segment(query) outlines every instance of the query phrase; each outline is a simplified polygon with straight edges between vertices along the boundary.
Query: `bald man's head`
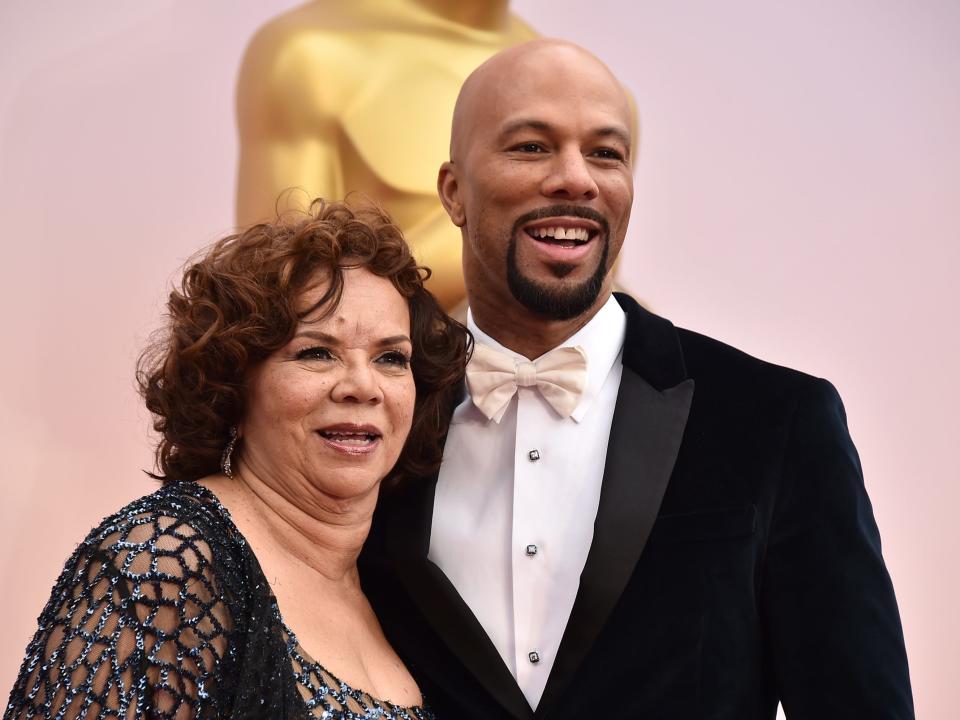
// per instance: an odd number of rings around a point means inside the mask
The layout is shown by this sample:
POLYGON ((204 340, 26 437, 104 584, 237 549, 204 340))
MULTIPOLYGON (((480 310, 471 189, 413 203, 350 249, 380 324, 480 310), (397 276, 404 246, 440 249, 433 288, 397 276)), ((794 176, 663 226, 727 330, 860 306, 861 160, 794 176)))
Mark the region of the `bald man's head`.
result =
POLYGON ((624 89, 602 62, 582 48, 562 40, 536 40, 504 50, 479 67, 466 81, 456 103, 451 136, 451 160, 442 166, 437 184, 441 199, 453 222, 462 228, 464 275, 471 307, 477 308, 482 299, 501 312, 524 309, 546 319, 573 319, 590 312, 610 294, 610 272, 624 239, 632 201, 632 162, 633 142, 631 105, 624 89))
MULTIPOLYGON (((477 109, 485 104, 495 103, 499 92, 507 85, 514 82, 524 73, 538 73, 544 71, 572 72, 573 76, 580 76, 582 71, 595 70, 598 75, 604 75, 616 93, 622 95, 625 110, 630 118, 628 125, 633 133, 636 127, 635 112, 628 95, 617 79, 602 61, 585 49, 569 41, 550 38, 539 38, 506 49, 496 54, 483 63, 469 75, 462 86, 457 98, 452 119, 450 157, 452 161, 462 154, 464 146, 468 146, 479 114, 477 109)), ((581 82, 596 82, 596 77, 574 77, 581 82)))

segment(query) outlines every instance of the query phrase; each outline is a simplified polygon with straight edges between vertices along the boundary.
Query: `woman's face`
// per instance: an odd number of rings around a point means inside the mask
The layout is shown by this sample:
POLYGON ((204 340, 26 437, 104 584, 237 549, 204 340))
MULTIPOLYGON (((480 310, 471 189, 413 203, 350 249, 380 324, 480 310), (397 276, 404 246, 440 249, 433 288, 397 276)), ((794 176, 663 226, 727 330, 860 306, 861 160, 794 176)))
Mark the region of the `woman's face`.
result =
MULTIPOLYGON (((407 302, 389 281, 360 268, 345 270, 342 299, 336 310, 323 318, 323 307, 302 320, 292 340, 248 373, 246 415, 240 429, 243 440, 243 462, 264 482, 283 484, 287 492, 315 488, 336 499, 352 498, 373 490, 394 465, 410 431, 415 399, 415 387, 411 367, 410 317, 407 302)), ((307 308, 321 297, 327 284, 318 274, 318 285, 303 294, 300 307, 307 308)))

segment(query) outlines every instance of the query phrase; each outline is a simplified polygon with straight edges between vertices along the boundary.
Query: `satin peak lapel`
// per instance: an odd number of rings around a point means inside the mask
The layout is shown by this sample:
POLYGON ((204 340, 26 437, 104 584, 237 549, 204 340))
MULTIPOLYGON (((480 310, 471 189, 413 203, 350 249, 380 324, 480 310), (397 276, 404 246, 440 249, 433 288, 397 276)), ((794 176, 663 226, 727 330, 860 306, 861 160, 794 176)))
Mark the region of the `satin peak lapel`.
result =
MULTIPOLYGON (((533 713, 520 688, 481 625, 442 570, 427 558, 435 487, 435 483, 424 483, 429 488, 395 507, 388 523, 388 550, 395 568, 409 595, 433 629, 450 650, 497 702, 517 720, 531 720, 533 713)), ((443 659, 420 653, 421 647, 405 648, 411 656, 419 659, 420 669, 433 675, 442 686, 446 673, 443 659)))
MULTIPOLYGON (((604 626, 634 571, 657 515, 677 457, 693 398, 694 381, 687 379, 659 391, 634 370, 627 348, 630 343, 629 326, 625 349, 623 374, 614 413, 593 540, 581 578, 577 596, 543 696, 537 708, 537 717, 549 716, 558 703, 562 708, 563 694, 569 688, 576 687, 575 676, 604 626)), ((637 317, 626 308, 631 321, 637 317)), ((674 367, 681 373, 682 361, 674 367)), ((668 332, 676 338, 671 325, 668 332)))

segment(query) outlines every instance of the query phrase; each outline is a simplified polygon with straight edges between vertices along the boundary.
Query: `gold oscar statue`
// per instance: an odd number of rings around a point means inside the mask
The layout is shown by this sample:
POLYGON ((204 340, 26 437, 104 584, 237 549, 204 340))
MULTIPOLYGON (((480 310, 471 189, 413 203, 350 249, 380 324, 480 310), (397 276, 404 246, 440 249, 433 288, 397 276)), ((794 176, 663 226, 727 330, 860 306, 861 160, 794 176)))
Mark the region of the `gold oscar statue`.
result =
POLYGON ((451 118, 456 96, 466 76, 497 51, 537 36, 528 26, 510 12, 507 0, 314 0, 272 20, 258 31, 245 53, 237 93, 240 152, 236 221, 240 227, 275 216, 276 211, 304 207, 313 196, 338 199, 353 191, 361 191, 385 207, 405 233, 419 261, 433 269, 429 287, 447 310, 456 311, 465 301, 461 267, 461 234, 444 213, 436 192, 438 167, 448 158, 451 118))

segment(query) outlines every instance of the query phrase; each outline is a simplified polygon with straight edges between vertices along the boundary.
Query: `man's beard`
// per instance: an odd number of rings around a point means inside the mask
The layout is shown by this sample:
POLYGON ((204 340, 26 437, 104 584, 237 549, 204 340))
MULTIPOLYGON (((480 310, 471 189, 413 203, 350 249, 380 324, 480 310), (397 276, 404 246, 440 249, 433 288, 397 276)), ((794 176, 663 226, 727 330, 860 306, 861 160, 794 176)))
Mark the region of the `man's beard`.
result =
MULTIPOLYGON (((525 214, 515 222, 508 245, 506 263, 508 287, 516 300, 533 312, 547 319, 561 321, 568 320, 584 313, 593 306, 599 296, 606 275, 609 246, 609 228, 605 218, 595 211, 577 206, 553 206, 525 214), (522 226, 532 221, 553 216, 582 217, 597 221, 601 226, 599 241, 603 243, 601 255, 596 270, 591 277, 577 285, 553 288, 537 282, 522 274, 517 263, 517 236, 522 226)), ((558 265, 557 269, 561 277, 575 269, 575 265, 558 265)))

